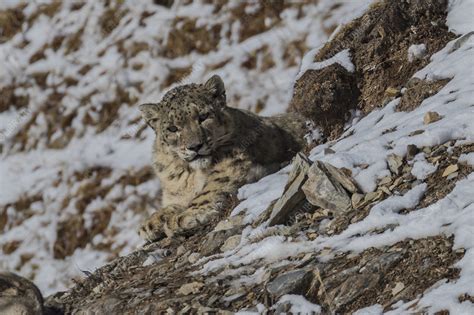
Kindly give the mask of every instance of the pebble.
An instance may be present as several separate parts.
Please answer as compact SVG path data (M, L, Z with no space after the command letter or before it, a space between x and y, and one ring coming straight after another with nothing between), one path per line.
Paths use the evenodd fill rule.
M435 122L441 119L443 117L436 112L427 112L424 116L423 121L425 125L427 125L431 123Z
M451 174L458 171L459 168L457 164L451 164L453 165L449 165L444 171L442 175L442 177L446 177Z
M184 295L195 294L197 293L203 288L204 284L200 282L192 282L182 285L178 290L178 294Z
M407 160L412 160L419 152L420 151L416 145L412 144L408 145L407 146Z

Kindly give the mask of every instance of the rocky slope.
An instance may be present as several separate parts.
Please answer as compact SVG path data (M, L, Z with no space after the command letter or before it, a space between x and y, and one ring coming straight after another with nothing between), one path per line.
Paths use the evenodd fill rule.
M302 60L295 79L290 109L303 112L315 122L312 147L296 157L291 165L257 182L240 188L235 207L229 207L226 217L187 239L168 239L146 245L130 254L115 259L79 280L72 289L51 295L46 302L50 312L87 313L240 313L363 314L470 314L474 312L474 238L472 234L474 199L471 192L474 185L474 108L472 104L474 78L471 71L474 64L474 26L464 13L473 9L469 1L383 1L373 4L362 16L338 28L327 43L308 52ZM211 39L187 49L188 41L179 36L189 36L178 32L167 39L174 41L171 46L203 53ZM113 163L108 170L98 169L93 175L101 185L118 185L109 179L117 170ZM145 189L128 189L127 194L154 197ZM299 10L310 12L311 5L303 5ZM153 180L144 173L145 178L138 185ZM63 229L64 233L71 233L69 222ZM100 189L88 197L100 195ZM18 149L12 144L8 150Z

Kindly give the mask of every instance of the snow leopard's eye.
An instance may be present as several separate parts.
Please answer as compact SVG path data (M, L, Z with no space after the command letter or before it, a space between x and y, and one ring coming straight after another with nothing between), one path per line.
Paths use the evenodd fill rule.
M204 121L209 117L209 113L202 113L204 114L200 114L198 117L199 123L203 122Z
M173 133L177 131L179 129L175 126L171 126L166 129L170 132L174 132Z

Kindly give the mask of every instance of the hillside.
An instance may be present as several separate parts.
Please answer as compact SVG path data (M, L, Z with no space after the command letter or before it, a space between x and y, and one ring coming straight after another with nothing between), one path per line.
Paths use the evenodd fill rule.
M474 109L473 105L474 27L467 12L474 11L471 1L364 2L272 3L173 3L167 1L69 4L4 3L0 13L0 124L1 128L0 239L0 266L32 279L46 295L58 292L47 299L47 307L64 312L134 313L174 312L309 313L404 314L470 314L474 312L473 223ZM227 84L229 105L269 115L295 109L314 121L311 147L280 171L239 189L235 208L228 208L228 216L189 238L167 239L143 246L136 233L140 220L159 207L160 185L149 168L152 135L140 119L136 104L157 100L169 87L188 82L201 82L212 73L218 73Z

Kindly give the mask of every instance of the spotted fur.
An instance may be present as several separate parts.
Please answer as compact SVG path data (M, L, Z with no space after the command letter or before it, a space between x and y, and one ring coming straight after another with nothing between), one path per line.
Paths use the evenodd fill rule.
M139 231L142 237L149 240L155 240L167 236L190 233L202 225L219 216L228 206L228 199L236 193L238 188L247 183L253 182L285 165L304 146L305 120L297 114L288 114L272 117L260 117L248 111L227 107L224 84L220 76L214 76L203 84L189 84L174 88L165 95L161 102L141 105L140 109L146 122L157 133L153 148L153 167L163 186L162 209L151 215L141 227Z

